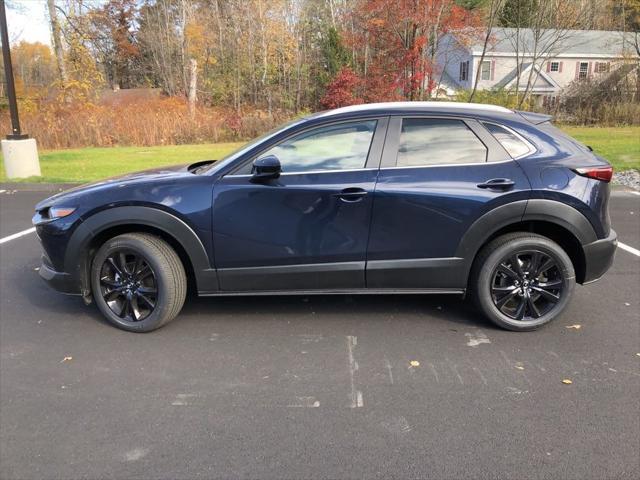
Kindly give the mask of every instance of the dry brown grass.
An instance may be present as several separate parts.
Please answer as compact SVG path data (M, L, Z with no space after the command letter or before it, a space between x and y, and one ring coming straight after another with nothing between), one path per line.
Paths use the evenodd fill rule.
M190 118L186 102L180 98L159 98L155 99L143 99L126 104L112 103L107 104L43 102L26 106L21 113L22 129L38 140L40 148L47 149L73 148L89 146L101 147L114 146L142 146L211 143L251 138L272 128L291 117L292 113L280 112L271 115L255 110L238 114L233 110L199 107L193 119ZM10 131L8 113L5 109L0 115L0 131Z

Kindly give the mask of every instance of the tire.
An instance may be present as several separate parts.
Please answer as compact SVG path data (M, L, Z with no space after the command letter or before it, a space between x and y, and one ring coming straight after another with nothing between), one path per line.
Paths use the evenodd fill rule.
M110 323L121 329L134 332L149 332L161 327L177 316L185 302L187 282L184 266L175 251L161 238L145 233L127 233L108 240L100 248L93 259L91 270L91 281L92 291L97 307Z
M529 331L534 330L548 323L561 314L569 302L575 286L575 272L572 262L564 250L557 244L548 238L537 234L522 232L515 232L498 237L483 247L475 259L470 278L471 295L477 306L487 318L500 327L514 331Z

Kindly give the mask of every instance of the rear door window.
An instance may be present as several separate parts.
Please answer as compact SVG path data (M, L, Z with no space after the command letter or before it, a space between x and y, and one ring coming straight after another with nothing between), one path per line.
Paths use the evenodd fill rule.
M487 148L463 120L428 118L406 118L402 121L396 165L398 167L406 167L436 165L460 164L486 162L487 156Z

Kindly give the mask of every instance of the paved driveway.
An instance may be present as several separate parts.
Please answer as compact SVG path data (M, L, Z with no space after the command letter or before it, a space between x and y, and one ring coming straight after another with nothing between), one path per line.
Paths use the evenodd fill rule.
M177 319L162 330L146 335L124 333L104 323L95 308L49 290L38 277L39 247L32 232L0 244L0 478L409 478L640 478L640 258L630 250L640 249L640 195L616 191L611 203L613 224L628 249L618 251L613 269L598 283L576 289L574 301L562 317L541 331L521 334L497 330L469 306L452 297L393 296L299 297L192 299ZM0 238L29 229L33 203L50 194L43 191L0 192Z

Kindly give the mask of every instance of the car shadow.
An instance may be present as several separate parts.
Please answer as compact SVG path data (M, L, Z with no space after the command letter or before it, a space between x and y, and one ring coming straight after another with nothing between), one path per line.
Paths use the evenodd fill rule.
M295 320L312 315L319 320L359 322L360 321L423 321L436 322L454 328L458 326L470 327L495 328L476 308L473 303L456 295L417 295L390 294L386 295L315 295L303 296L295 295L212 297L194 297L187 300L181 314L181 322L190 320L184 317L209 319L213 315L227 318L242 316L243 319L259 320Z
M416 321L435 322L447 328L468 327L496 328L476 309L473 303L456 295L423 295L383 294L377 295L311 295L307 296L293 295L213 297L200 297L189 295L178 318L180 324L211 322L221 319L228 321L240 317L244 320L257 321L272 320L296 321L313 315L317 321L363 322ZM63 316L68 321L86 321L87 317L103 324L109 324L94 305L85 305L81 297L61 294L52 290L37 277L37 272L32 271L17 275L13 280L13 303L23 303L38 310L38 317Z

